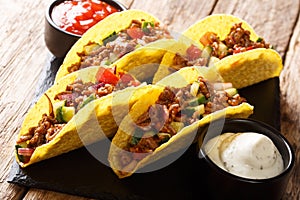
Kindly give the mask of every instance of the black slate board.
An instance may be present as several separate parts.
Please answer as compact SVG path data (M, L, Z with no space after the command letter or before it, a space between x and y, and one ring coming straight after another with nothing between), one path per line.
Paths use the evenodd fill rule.
M101 163L89 153L85 147L73 151L57 157L46 160L23 169L20 168L16 162L13 163L10 175L7 181L13 183L28 187L38 188L98 199L180 199L198 199L199 197L210 196L206 191L206 179L205 170L198 156L196 144L193 144L180 158L165 168L152 172L135 174L130 177L120 180L109 167ZM280 99L279 78L273 78L255 85L239 90L239 92L242 96L246 97L249 103L254 106L254 113L250 118L256 119L264 122L280 130ZM63 59L55 58L49 55L49 64L45 68L37 92L35 102L44 91L52 85L57 71ZM93 148L93 146L101 145L101 141L90 146L89 148ZM169 159L174 156L178 155L177 152L165 159ZM164 162L163 159L157 162Z

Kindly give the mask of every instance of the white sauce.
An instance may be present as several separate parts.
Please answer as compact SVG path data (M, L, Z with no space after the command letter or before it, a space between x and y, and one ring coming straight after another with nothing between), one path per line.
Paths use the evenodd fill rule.
M221 168L235 175L242 177L256 179L261 179L273 177L279 174L283 171L283 162L282 157L270 138L262 134L250 132L243 133L225 133L214 138L208 141L204 148L206 153L213 162Z

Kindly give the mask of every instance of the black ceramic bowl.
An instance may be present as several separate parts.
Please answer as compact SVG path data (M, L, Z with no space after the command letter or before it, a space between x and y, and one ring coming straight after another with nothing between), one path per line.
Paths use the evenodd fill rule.
M44 34L44 39L47 47L51 53L55 56L59 58L64 57L69 50L72 46L81 36L82 35L77 35L66 31L62 29L54 23L51 17L52 11L54 7L63 2L68 0L56 0L49 4L47 8L46 13L45 27ZM101 0L113 6L121 11L127 10L127 9L124 5L119 2L115 0Z
M207 177L206 184L212 199L273 199L271 200L281 199L286 189L291 172L294 165L294 158L295 156L291 146L282 134L272 127L262 122L251 119L226 119L225 122L221 120L215 122L204 128L202 134L203 137L199 137L199 155L200 161L205 167L205 172ZM244 178L231 174L217 166L205 153L204 148L205 143L210 139L225 132L231 132L235 133L240 132L254 132L263 134L269 137L273 142L281 154L284 162L284 171L280 174L274 177L265 179L256 179Z

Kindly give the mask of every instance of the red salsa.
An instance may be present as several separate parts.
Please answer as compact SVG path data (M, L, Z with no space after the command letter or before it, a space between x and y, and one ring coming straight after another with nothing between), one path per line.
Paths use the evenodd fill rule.
M52 18L55 24L67 31L77 35L81 35L85 33L88 29L109 15L116 12L121 11L111 5L110 5L105 2L98 0L66 0L61 3L53 8L52 14Z

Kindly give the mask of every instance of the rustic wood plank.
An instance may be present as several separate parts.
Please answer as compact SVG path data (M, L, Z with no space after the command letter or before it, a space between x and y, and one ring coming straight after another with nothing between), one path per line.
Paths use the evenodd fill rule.
M300 140L300 107L299 103L300 95L299 85L300 69L300 30L300 21L298 21L291 40L284 65L285 66L282 72L280 77L281 83L280 85L281 89L281 126L282 132L290 142L294 148L296 156L296 166L294 169L294 173L288 186L286 195L285 195L284 199L300 199L300 190L299 186L300 182L300 169L299 171L300 162L299 158L300 156L300 146L299 148Z
M192 0L188 1L176 0L152 1L145 1L137 0L132 4L131 8L143 10L152 14L158 18L164 24L168 25L169 29L177 33L181 33L182 32L191 25L200 19L206 16L211 12L214 7L216 1L204 1Z
M130 9L131 6L134 0L119 0L119 2L120 2L129 9Z
M24 7L24 1L18 0L14 0L9 3L1 1L0 5L2 17L0 20L1 25L0 29L1 37L6 39L0 41L1 58L0 61L0 78L1 82L0 89L0 136L2 147L0 154L0 172L0 199L17 199L22 197L27 189L12 184L8 184L6 180L10 171L10 167L14 159L14 142L24 116L30 105L35 93L37 80L38 80L45 61L44 59L36 59L45 57L47 52L44 45L43 38L43 30L44 18L44 10L35 8L43 8L47 5L42 1L27 1Z
M247 0L243 1L233 0L222 0L217 3L213 13L226 13L235 15L242 18L250 24L259 35L276 47L276 50L283 56L287 49L289 41L291 35L296 21L296 17L299 11L299 0L288 1L284 0L276 0L272 1L264 0Z

